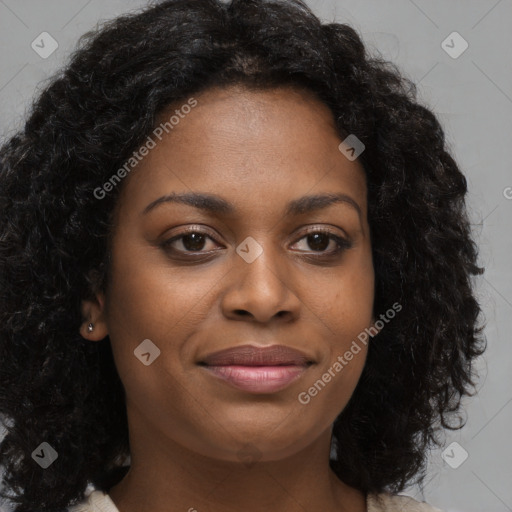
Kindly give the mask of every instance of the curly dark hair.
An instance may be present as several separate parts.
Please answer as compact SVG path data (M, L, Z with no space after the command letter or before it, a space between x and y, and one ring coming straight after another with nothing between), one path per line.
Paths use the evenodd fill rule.
M124 390L115 366L108 336L100 343L87 342L79 333L82 301L108 285L110 244L114 209L122 184L98 201L94 193L124 164L153 130L159 115L167 106L215 86L239 85L257 90L286 86L310 90L331 109L341 137L354 133L367 147L359 158L367 177L369 219L375 275L374 317L397 301L404 309L370 342L366 364L353 396L333 425L333 445L338 455L329 464L342 481L364 492L396 492L424 480L428 449L438 444L443 428L461 428L461 397L473 394L476 376L473 361L486 350L482 327L477 324L481 312L470 277L484 272L477 264L477 248L471 236L465 201L468 183L448 149L442 127L431 109L418 103L416 85L382 56L371 56L356 31L346 24L321 22L301 0L167 0L111 20L82 36L67 66L51 79L32 106L23 129L4 142L0 150L0 411L7 430L0 447L5 497L16 504L15 512L62 510L82 499L88 482L105 489L121 478L130 452ZM33 462L30 454L44 440L58 451L59 462L46 471Z

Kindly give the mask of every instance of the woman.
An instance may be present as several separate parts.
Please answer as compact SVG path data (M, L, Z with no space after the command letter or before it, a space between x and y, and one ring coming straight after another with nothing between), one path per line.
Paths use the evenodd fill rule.
M393 65L370 57L355 31L345 24L322 24L301 1L171 0L106 23L98 32L87 34L66 68L37 99L24 130L5 143L0 152L0 319L0 410L7 426L0 461L5 468L3 494L17 504L15 511L228 511L432 511L436 508L396 494L412 483L422 483L428 451L442 428L461 428L453 419L473 384L473 361L485 349L470 277L481 273L465 207L466 179L446 149L443 130L432 111L416 102L414 86Z

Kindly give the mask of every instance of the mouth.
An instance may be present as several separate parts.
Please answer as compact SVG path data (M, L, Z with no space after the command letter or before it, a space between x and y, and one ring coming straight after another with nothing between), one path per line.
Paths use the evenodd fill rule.
M212 376L223 381L233 387L251 393L273 393L283 390L295 381L302 377L314 361L305 354L295 349L279 345L261 348L246 345L225 350L211 354L197 364L203 368Z

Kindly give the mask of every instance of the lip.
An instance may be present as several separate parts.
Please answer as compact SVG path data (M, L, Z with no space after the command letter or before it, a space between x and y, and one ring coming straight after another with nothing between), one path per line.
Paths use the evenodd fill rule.
M301 365L310 363L314 361L304 353L296 349L282 345L273 345L265 347L259 347L251 345L241 345L243 346L234 347L209 354L200 363L210 366L229 365L256 366Z
M283 390L293 382L301 377L308 369L308 365L300 366L290 366L286 365L278 366L246 366L229 365L225 366L205 366L206 371L223 380L229 384L241 390L251 393L274 393Z
M314 362L310 357L298 350L281 345L275 345L267 347L259 347L247 345L227 349L207 355L199 364L210 374L241 390L252 393L273 393L284 389L301 377Z

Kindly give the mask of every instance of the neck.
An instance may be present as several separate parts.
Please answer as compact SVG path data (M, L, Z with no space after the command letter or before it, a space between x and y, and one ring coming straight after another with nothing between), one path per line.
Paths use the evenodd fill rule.
M158 435L131 435L131 467L122 481L110 489L109 494L120 512L132 512L149 509L154 512L193 511L227 512L232 511L258 512L262 510L269 512L303 512L309 510L321 510L325 512L366 512L365 495L341 482L329 467L331 431L327 430L313 444L287 458L274 461L246 462L232 462L206 457L175 443L167 437L163 438Z

